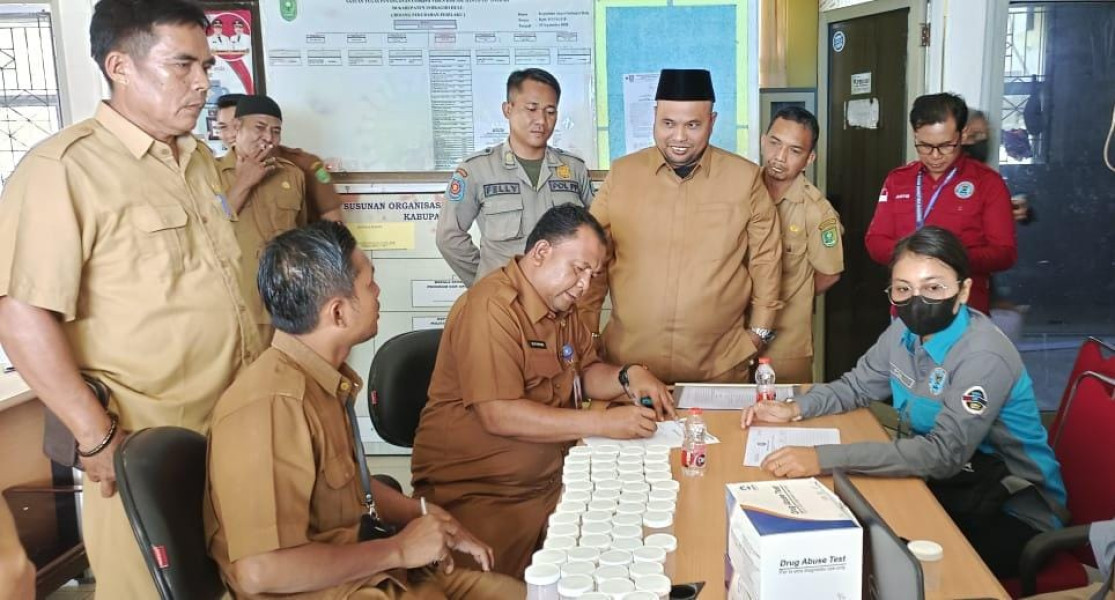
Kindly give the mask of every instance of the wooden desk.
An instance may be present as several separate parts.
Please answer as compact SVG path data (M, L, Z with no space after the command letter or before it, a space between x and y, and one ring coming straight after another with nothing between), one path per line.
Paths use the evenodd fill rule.
M709 446L709 466L704 478L691 478L681 475L679 451L671 453L673 474L681 483L675 520L675 531L679 541L675 579L676 583L701 581L707 582L700 600L716 600L724 598L724 559L726 544L725 483L777 479L758 468L742 466L747 433L739 429L739 411L706 411L705 415L710 430L722 443ZM1010 598L922 481L918 479L853 477L855 484L898 535L908 539L928 539L940 543L944 549L940 594L930 598ZM814 419L792 424L796 427L824 427L840 429L842 442L879 441L887 439L885 432L869 410L861 409L851 413ZM821 478L831 489L832 479Z

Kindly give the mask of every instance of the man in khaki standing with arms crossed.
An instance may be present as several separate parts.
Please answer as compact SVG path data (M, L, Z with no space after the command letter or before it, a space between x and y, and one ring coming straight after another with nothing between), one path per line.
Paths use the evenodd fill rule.
M261 351L252 316L238 288L239 255L213 158L207 147L191 135L210 86L207 72L213 61L204 35L206 19L200 7L187 0L102 0L96 5L90 28L92 54L111 85L111 98L99 106L95 117L62 130L27 153L0 196L0 340L26 382L75 437L86 475L82 520L84 542L97 583L98 599L153 598L158 597L116 491L112 456L128 431L167 424L205 432L213 405L239 369ZM79 375L99 378L112 392L107 410L102 408Z
M815 159L815 146L820 132L815 116L801 107L787 107L776 113L762 139L763 181L779 212L783 246L781 295L784 305L777 318L774 339L762 355L770 357L779 383L812 383L813 340L812 335L814 296L822 294L838 281L843 268L842 228L837 213L825 197L804 175L804 171Z
M611 291L612 317L602 335L607 358L612 364L642 364L664 382L747 382L750 362L769 340L780 305L779 294L782 249L777 213L763 185L759 165L709 144L716 118L712 77L706 70L664 69L656 93L654 146L616 160L590 210L609 234L609 253L603 276L594 278L581 303L583 322L596 332L604 294Z

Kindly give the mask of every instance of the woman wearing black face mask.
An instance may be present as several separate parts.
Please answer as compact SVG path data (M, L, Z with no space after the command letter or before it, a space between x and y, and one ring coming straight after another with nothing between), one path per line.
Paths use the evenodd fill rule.
M984 314L967 308L972 282L964 246L951 232L930 225L899 242L894 250L887 294L899 316L852 370L836 381L816 386L793 402L762 402L742 412L741 427L757 421L784 422L850 411L889 397L900 417L898 439L892 442L869 442L801 448L784 448L769 455L761 467L779 476L806 477L839 469L872 475L923 477L996 576L1015 577L1022 548L1037 533L1061 527L1067 519L1066 496L1059 468L1041 423L1031 380L1015 347Z

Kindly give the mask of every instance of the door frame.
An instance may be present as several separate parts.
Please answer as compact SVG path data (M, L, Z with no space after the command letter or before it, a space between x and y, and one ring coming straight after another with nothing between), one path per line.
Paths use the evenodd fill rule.
M820 12L818 28L818 81L816 107L819 124L829 123L829 28L832 23L904 9L908 9L907 38L906 101L907 106L926 89L926 48L921 45L921 25L928 22L928 0L872 0L862 4ZM813 335L815 352L813 368L815 381L824 381L826 338L825 334L826 316L825 298L822 294L816 299L813 326ZM817 151L815 185L824 192L827 184L827 149L824 145ZM911 137L907 131L904 160L911 162L916 156ZM823 138L826 130L822 129Z

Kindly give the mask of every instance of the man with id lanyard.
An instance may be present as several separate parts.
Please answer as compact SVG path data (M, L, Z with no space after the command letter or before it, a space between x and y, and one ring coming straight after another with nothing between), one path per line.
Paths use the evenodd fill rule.
M594 274L600 271L606 250L604 231L584 207L567 204L546 210L526 240L526 252L478 282L457 300L449 314L416 437L412 462L414 493L442 507L494 549L494 571L520 578L544 535L548 515L554 510L560 494L563 457L569 446L588 435L621 439L646 438L656 433L656 421L675 417L672 398L665 385L641 365L611 366L599 360L589 328L581 322L575 306ZM575 410L580 399L617 400L609 410ZM472 566L472 556L458 555L459 565Z
M994 170L960 151L961 135L968 119L968 109L963 99L955 94L942 93L918 97L914 102L909 119L919 160L891 171L884 182L873 219L868 228L865 241L869 256L879 264L888 265L896 242L927 225L936 225L952 232L962 241L969 258L973 283L968 306L987 314L990 308L989 281L991 274L1009 269L1017 260L1016 236L1009 191L1001 176Z

